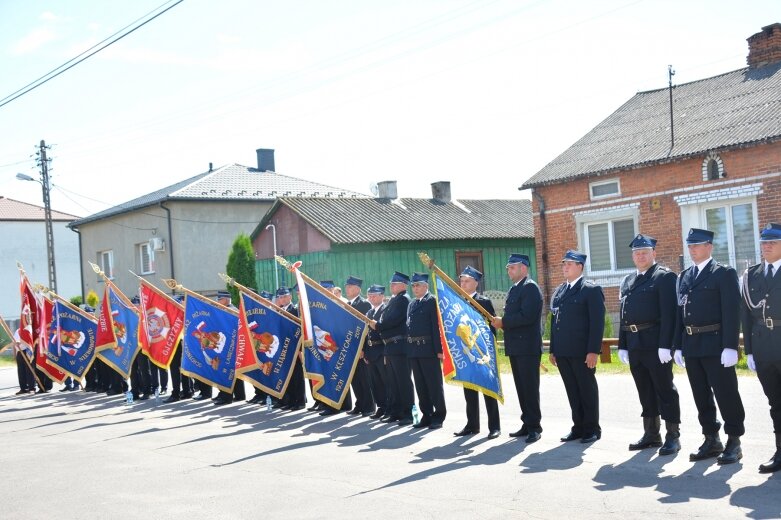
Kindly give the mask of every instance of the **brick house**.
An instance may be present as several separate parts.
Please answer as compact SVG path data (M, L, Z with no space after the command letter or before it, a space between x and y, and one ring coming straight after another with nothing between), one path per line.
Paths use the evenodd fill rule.
M558 265L565 249L578 248L589 254L585 275L605 288L607 310L615 314L618 306L618 285L622 277L633 270L629 241L638 232L657 237L657 261L678 271L691 261L685 253L684 232L691 227L708 228L716 233L713 257L736 267L740 272L759 259L758 230L769 221L781 221L781 24L775 22L749 38L748 67L672 88L672 131L669 88L638 93L530 179L519 189L531 189L539 281L547 300L563 278Z

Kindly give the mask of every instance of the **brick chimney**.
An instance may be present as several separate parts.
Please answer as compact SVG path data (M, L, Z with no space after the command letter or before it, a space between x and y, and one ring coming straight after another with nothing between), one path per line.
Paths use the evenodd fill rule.
M451 189L449 181L439 181L431 184L432 194L432 198L437 202L446 204L451 202Z
M377 197L383 199L389 199L394 200L398 198L397 191L397 181L382 181L377 184L378 192Z
M749 46L749 53L747 58L747 62L750 68L756 68L780 61L781 61L781 23L775 23L762 28L762 31L758 32L747 39Z
M268 171L271 172L275 172L274 149L257 149L256 152L257 154L258 170L262 172Z

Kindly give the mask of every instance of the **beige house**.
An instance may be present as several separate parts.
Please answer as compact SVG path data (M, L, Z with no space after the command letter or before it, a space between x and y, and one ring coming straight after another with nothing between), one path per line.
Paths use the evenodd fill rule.
M242 232L249 235L278 197L328 197L339 198L366 197L362 194L275 173L273 150L259 149L257 168L233 164L204 172L182 181L71 223L69 227L79 234L82 263L82 288L85 296L91 289L102 294L103 284L87 262L97 263L122 291L131 297L137 293L138 282L130 271L142 276L159 287L161 278L174 278L187 288L210 295L225 286L216 274L225 271L230 249L237 235Z

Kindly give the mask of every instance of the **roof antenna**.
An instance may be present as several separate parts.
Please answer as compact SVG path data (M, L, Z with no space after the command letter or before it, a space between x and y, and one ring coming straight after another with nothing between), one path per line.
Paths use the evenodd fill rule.
M672 65L668 65L669 96L670 116L671 145L670 149L672 150L674 146L674 133L673 110L673 89L672 78L675 74L675 71L672 67Z

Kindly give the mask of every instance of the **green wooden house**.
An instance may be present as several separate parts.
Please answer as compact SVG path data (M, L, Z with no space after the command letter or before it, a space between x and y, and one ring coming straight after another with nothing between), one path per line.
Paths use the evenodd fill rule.
M397 198L395 180L378 184L378 197L350 198L278 198L251 235L256 258L256 276L259 289L273 290L277 283L289 286L295 284L292 275L274 261L275 253L291 261L302 261L301 271L316 280L332 280L340 287L348 276L353 275L364 279L364 288L373 283L386 285L395 270L409 274L426 270L416 254L422 250L433 258L439 267L455 278L467 264L485 273L480 291L503 293L510 287L505 268L510 252L524 253L532 259L531 274L536 277L536 261L530 200L451 200L449 182L432 183L433 196L429 199Z

